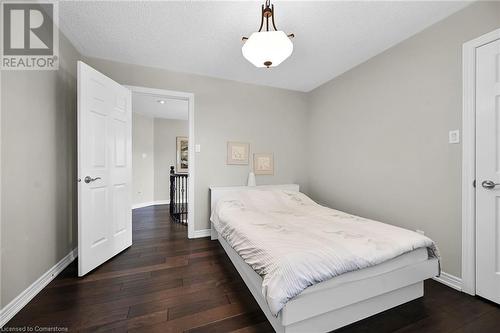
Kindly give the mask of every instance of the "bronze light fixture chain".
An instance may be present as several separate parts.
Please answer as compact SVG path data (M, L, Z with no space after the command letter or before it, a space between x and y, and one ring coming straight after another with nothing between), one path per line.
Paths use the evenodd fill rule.
M274 8L274 4L270 4L270 0L266 0L265 4L262 4L261 15L261 21L260 26L258 32L262 31L264 24L264 20L266 24L266 31L269 31L269 20L271 17L271 23L274 30L274 31L278 31L278 30L275 23L274 14L275 13ZM294 33L291 33L287 35L290 39L295 37ZM248 37L242 37L242 41L244 41L248 40Z

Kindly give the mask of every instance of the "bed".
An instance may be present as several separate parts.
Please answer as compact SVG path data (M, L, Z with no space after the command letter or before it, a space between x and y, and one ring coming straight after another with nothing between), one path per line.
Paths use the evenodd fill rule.
M414 243L410 250L402 248L401 253L389 259L379 260L381 262L357 269L353 269L346 265L345 272L337 272L335 276L324 278L326 273L315 273L315 267L306 272L314 282L304 281L300 266L291 265L292 277L288 276L285 280L297 279L303 286L299 288L274 287L274 291L269 288L273 281L269 281L270 271L248 248L241 245L246 242L252 244L260 242L260 237L251 236L249 218L259 221L262 212L252 212L248 215L241 214L241 222L238 213L240 208L236 205L230 216L220 208L223 204L227 206L239 201L230 199L249 196L256 197L263 197L265 202L257 205L257 210L275 197L283 196L298 204L299 211L290 206L290 213L281 208L273 210L273 220L283 215L283 219L292 219L311 218L300 213L309 211L307 204L298 199L299 191L299 186L295 184L249 187L211 187L211 239L219 241L269 321L277 332L328 332L412 300L423 296L423 280L439 275L439 257L433 244L415 245L428 239L403 229L397 231L410 236ZM316 210L323 213L342 214L364 222L360 218L320 206L314 203ZM259 231L263 239L262 243L254 246L272 247L274 243L265 242L266 234ZM379 223L381 228L385 227L400 229L367 219L369 223ZM307 251L308 259L317 257L315 251ZM234 221L226 224L220 222L225 219ZM289 292L288 296L280 294L285 291ZM304 232L304 244L308 241ZM295 287L297 280L289 284ZM274 274L279 278L284 274ZM261 227L257 222L254 227ZM318 253L317 258L323 258Z

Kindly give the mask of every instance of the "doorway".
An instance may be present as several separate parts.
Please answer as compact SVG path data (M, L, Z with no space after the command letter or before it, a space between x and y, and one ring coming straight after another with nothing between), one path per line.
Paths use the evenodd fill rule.
M126 86L132 93L133 127L134 121L142 122L146 119L146 126L151 125L154 132L152 136L154 149L151 156L146 152L135 152L140 156L134 156L133 160L139 167L143 167L141 162L153 159L152 167L153 171L152 189L148 189L152 193L148 194L138 183L141 176L133 162L133 208L154 204L170 204L170 211L174 220L187 223L188 229L188 238L194 238L194 184L195 180L194 127L194 95L189 93L134 86ZM175 185L175 192L170 184L172 180ZM138 146L132 142L133 147Z
M185 221L188 225L188 238L194 238L194 119L194 94L139 87L124 86L79 60L78 65L77 113L78 177L78 275L83 276L123 251L132 245L132 150L132 94L157 98L164 104L167 99L175 103L187 106L188 130L187 159L186 158L186 143L184 147L184 155L179 163L178 172L182 166L191 180L188 184L188 193L185 205L188 211Z

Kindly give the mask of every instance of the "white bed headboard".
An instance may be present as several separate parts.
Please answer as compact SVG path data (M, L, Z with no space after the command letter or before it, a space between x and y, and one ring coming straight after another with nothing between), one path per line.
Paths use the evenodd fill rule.
M299 184L285 184L281 185L271 185L249 186L242 186L220 187L210 187L211 201L211 210L218 200L222 197L233 192L237 192L249 190L270 189L277 189L295 191L299 191Z

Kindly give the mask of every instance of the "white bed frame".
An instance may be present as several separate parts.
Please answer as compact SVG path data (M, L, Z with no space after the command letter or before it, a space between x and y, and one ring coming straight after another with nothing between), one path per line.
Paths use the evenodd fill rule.
M423 296L423 280L439 275L439 267L438 260L434 258L367 278L343 283L333 283L333 279L310 287L288 302L277 317L272 315L261 290L262 279L236 252L221 236L220 239L212 224L211 229L211 240L218 239L227 254L276 332L296 333L313 332L328 332L373 315ZM298 184L280 185L249 187L211 187L211 205L212 209L220 198L232 192L245 190L268 189L272 188L299 191L299 185Z

